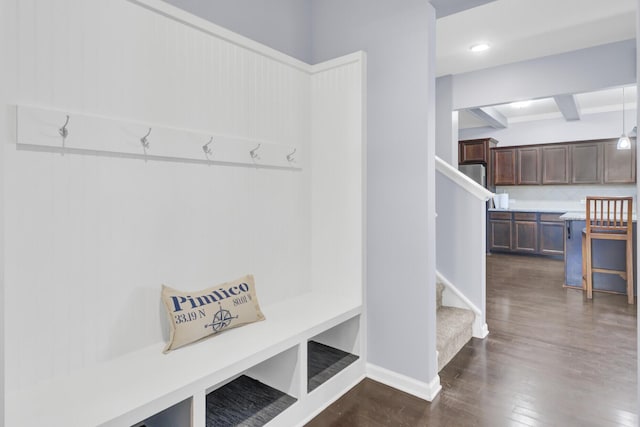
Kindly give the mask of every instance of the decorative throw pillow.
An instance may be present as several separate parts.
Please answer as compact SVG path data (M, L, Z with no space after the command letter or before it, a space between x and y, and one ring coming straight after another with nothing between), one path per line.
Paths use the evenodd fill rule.
M228 282L198 292L184 292L162 285L162 298L168 314L170 323L170 339L164 350L165 353L222 331L265 319L258 302L255 291L255 285L253 275L248 275L234 281Z

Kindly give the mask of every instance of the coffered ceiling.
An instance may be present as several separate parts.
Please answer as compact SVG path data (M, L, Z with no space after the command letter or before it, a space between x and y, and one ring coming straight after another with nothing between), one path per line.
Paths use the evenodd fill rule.
M563 114L554 98L544 98L531 101L531 104L523 108L517 108L510 104L496 105L484 110L492 111L496 114L503 117L505 121L505 127L514 123L529 121L563 118ZM622 87L578 94L573 95L580 115L587 114L602 113L622 110ZM459 128L464 129L479 127L485 127L489 125L486 117L478 117L475 111L463 110L459 112ZM630 110L635 109L637 104L637 91L636 86L627 86L624 93L625 109Z

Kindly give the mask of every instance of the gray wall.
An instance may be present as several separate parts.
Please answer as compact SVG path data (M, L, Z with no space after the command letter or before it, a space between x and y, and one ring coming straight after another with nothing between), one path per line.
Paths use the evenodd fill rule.
M167 2L228 29L308 63L311 61L310 35L310 20L311 0L165 0Z
M458 139L457 112L455 118L453 115L453 75L449 75L436 78L436 155L456 168L458 164Z
M0 144L4 145L0 149L0 309L0 418L0 426L4 426L5 412L5 312L5 258L4 237L5 221L4 192L5 170L4 166L5 158L4 144L13 138L12 130L16 122L10 123L16 118L9 112L9 106L17 103L15 91L18 82L16 66L1 66L0 71L0 121ZM17 0L12 1L0 1L0 55L7 64L17 64L17 49L16 45L17 35Z
M434 238L430 222L435 203L435 191L428 191L429 182L434 186L433 143L428 123L435 95L429 80L434 80L433 61L435 54L431 45L434 40L435 10L424 0L381 0L374 2L367 0L320 0L313 3L312 14L313 35L312 46L314 63L359 50L367 51L368 88L367 97L368 188L367 195L367 265L368 361L373 364L424 382L431 381L437 373L435 365L435 291Z
M637 52L640 52L640 37L637 36L640 34L640 0L637 0L636 15L636 46ZM637 378L638 390L636 398L638 403L637 410L637 414L640 414L640 352L638 352ZM637 317L637 334L636 347L640 342L640 303L636 303L638 316ZM636 55L636 85L640 88L639 84L640 82L640 55ZM637 252L635 262L640 266L640 251ZM640 108L637 108L636 115L637 123L640 122ZM640 195L640 180L637 180L637 187L636 192ZM640 159L640 150L637 150L637 159ZM640 212L636 203L636 213ZM639 297L636 301L640 301Z
M457 109L505 103L517 100L547 97L561 94L586 92L604 88L636 83L636 40L628 40L546 57L529 60L486 69L453 75L453 108Z

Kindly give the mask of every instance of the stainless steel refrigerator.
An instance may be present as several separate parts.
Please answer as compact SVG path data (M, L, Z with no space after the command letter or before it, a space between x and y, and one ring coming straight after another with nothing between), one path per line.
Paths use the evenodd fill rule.
M474 164L470 165L460 165L458 168L460 171L472 179L479 184L486 188L487 188L486 166L482 164Z
M487 179L487 167L483 164L469 164L458 166L459 171L465 174L479 184L493 192L495 191L495 188L490 188L490 185ZM486 252L489 253L490 244L488 231L490 231L488 209L495 207L492 198L486 204L487 209L486 220L486 228L487 232L486 237Z

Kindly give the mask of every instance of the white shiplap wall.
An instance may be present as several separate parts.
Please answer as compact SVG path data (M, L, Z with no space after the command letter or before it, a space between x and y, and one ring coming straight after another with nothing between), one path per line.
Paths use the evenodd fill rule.
M345 65L341 59L323 64L323 71L313 75L311 84L312 92L312 145L311 149L312 187L312 265L311 276L314 289L331 289L337 296L361 291L364 273L364 254L363 250L364 232L364 182L366 150L362 146L363 136L365 132L363 116L365 111L363 94L366 84L363 73L366 61L355 55Z
M84 155L18 150L13 143L4 147L6 158L6 336L7 390L14 391L100 363L166 338L165 316L159 298L161 282L184 289L198 289L253 272L263 306L310 289L310 171L277 170L150 161L94 155ZM258 53L123 0L14 0L18 8L18 104L74 111L273 142L299 147L303 166L310 139L310 74L299 67Z

